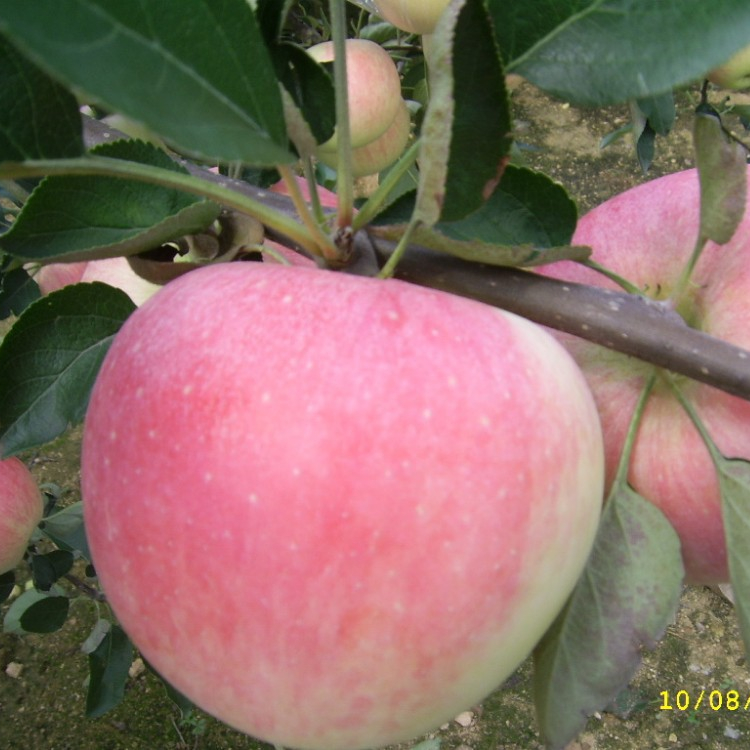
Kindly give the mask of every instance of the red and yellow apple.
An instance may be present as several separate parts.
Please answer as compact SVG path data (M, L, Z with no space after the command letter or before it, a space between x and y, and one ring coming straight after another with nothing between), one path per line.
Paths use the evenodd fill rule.
M394 121L384 133L372 142L354 149L351 154L352 166L352 176L359 177L379 173L395 162L401 155L406 147L410 136L411 124L410 114L406 103L402 100ZM337 152L332 152L321 149L318 152L318 159L325 164L333 169L337 169Z
M375 0L376 9L379 15L394 26L408 32L416 34L431 34L434 30L440 17L451 0Z
M374 42L362 39L346 39L347 86L348 106L352 149L363 146L377 139L390 127L398 113L402 102L400 77L392 59L382 47ZM307 52L318 62L331 62L334 57L333 42L328 41L310 47ZM320 145L320 149L335 153L337 146L337 137L335 132L331 139Z
M750 44L735 54L725 63L709 72L707 78L713 83L722 88L729 89L739 89L750 88Z
M729 580L718 481L709 453L694 426L666 384L659 384L648 402L635 445L628 477L633 487L662 510L679 534L688 580L699 584ZM695 169L654 180L617 196L582 217L571 242L592 247L594 260L633 282L649 296L668 299L695 245L699 218L699 182ZM690 325L743 348L750 348L750 214L746 217L728 245L708 244L695 270L688 300L679 310ZM572 336L558 334L585 373L597 402L605 439L608 482L614 475L634 408L652 366ZM750 459L750 403L698 382L682 379L678 383L696 409L724 456ZM567 261L547 266L540 272L561 279L615 289L614 283L580 265Z
M43 517L43 500L37 485L28 468L18 458L12 457L0 461L0 574L13 569L22 560L33 531Z
M600 515L603 484L603 445L596 409L582 375L564 349L541 327L482 304L393 280L383 281L327 271L251 263L203 267L170 283L130 317L113 341L95 385L85 423L82 458L82 488L86 526L93 558L108 600L137 647L163 676L200 706L238 729L278 745L315 750L357 750L408 739L439 725L487 696L526 657L565 602L587 559Z

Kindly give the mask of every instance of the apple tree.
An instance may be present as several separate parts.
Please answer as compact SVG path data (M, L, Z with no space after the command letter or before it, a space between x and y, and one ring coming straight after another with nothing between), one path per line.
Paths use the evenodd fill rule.
M24 553L34 584L21 594L14 585L23 565L0 576L7 633L50 632L64 625L72 598L90 598L101 616L86 645L91 671L86 714L98 717L121 701L134 646L190 698L206 704L199 643L219 649L228 611L247 627L242 670L272 697L298 706L297 726L243 724L232 697L218 692L208 710L264 740L301 747L370 747L418 735L498 685L532 651L539 730L549 748L561 748L622 691L674 615L684 582L731 582L746 650L750 650L750 284L747 148L726 129L726 105L708 78L730 88L747 81L750 7L744 0L453 0L449 3L238 0L0 0L1 309L11 325L0 347L0 443L4 460L47 443L84 421L83 500L63 507L50 492L37 530L0 531L0 544ZM509 74L578 107L630 104L636 156L646 169L674 117L674 89L695 92L695 170L653 181L582 216L564 186L525 165L515 137ZM499 625L491 634L445 618L413 673L444 675L423 696L425 722L382 730L382 703L404 701L403 673L378 673L377 690L361 695L354 675L426 643L403 624L424 605L425 577L441 571L466 580L467 607L486 606ZM325 643L335 652L386 632L366 666L354 647L349 664L294 683L304 658L278 636L274 610L311 655ZM181 573L208 580L217 560L233 570L234 592L217 585L216 619L192 626ZM314 588L299 588L306 574L289 560L272 564L257 551L278 549L282 539L292 552L311 548L320 566ZM239 529L213 521L199 534L190 532L204 503L210 519L238 486L245 504ZM452 549L444 493L451 494L457 516L481 541L469 558ZM270 496L314 499L282 506L290 515L249 522L259 486ZM392 631L375 596L388 579L411 582L391 604ZM448 660L486 637L493 645L460 674ZM326 578L325 555L348 539L349 569ZM409 438L429 434L432 449L414 480ZM369 596L343 617L332 616L336 592L344 599L360 586ZM304 469L313 477L294 493L278 478ZM497 326L526 330L537 360ZM157 580L159 561L169 556L172 576L151 588L127 583ZM344 508L326 516L331 496L372 501ZM204 332L204 353L178 337L190 327ZM497 646L507 620L526 635ZM189 634L183 652L173 653L167 633ZM346 432L352 413L367 421L354 440ZM148 446L157 429L175 427L170 440ZM330 596L325 610L304 598L313 590ZM356 569L363 576L341 595L345 573ZM358 697L345 717L336 713L345 694ZM143 401L168 384L179 396ZM306 711L334 729L317 735ZM431 348L438 334L465 345ZM260 654L282 655L254 673ZM186 481L199 466L203 487ZM405 507L420 524L401 524ZM265 641L251 628L266 621Z

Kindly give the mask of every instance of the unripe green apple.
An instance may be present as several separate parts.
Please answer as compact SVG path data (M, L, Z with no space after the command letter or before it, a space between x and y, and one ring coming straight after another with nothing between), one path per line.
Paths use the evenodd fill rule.
M267 263L229 263L198 269L169 283L126 321L105 357L86 414L82 456L82 490L87 534L97 572L117 617L146 659L177 689L228 724L276 745L313 750L357 750L408 740L449 720L487 695L525 658L567 600L590 552L602 505L603 459L599 421L583 376L564 349L540 326L479 303L400 282Z
M351 154L353 177L360 177L381 172L397 160L404 150L409 138L411 126L410 115L406 103L402 100L401 105L393 122L385 132L374 141L353 150ZM333 169L337 169L337 152L326 151L321 149L317 153L318 159L325 164Z
M42 518L43 510L43 500L37 485L26 465L17 458L11 457L0 462L0 573L4 573L14 568L22 559L32 533Z
M393 25L405 31L416 34L431 34L434 30L441 15L451 0L374 0L379 15Z
M687 578L691 583L714 583L727 581L729 576L718 478L708 450L683 408L665 383L660 383L648 401L636 440L629 470L629 480L634 489L662 510L680 537ZM631 281L651 297L668 298L690 258L698 232L700 210L699 181L696 170L688 170L650 181L613 198L581 217L571 244L592 246L593 260ZM694 271L689 294L680 310L691 326L743 348L750 349L750 211L746 215L731 241L723 246L708 242ZM593 391L601 417L605 441L608 482L614 477L635 405L653 366L568 334L557 334L581 366ZM698 382L681 378L679 382L724 456L750 460L750 402ZM539 272L559 279L616 289L615 283L581 264L566 261L543 267Z
M352 148L357 148L373 141L383 134L395 118L402 101L400 77L393 61L384 49L372 41L361 39L347 39L346 44L348 106ZM318 62L331 62L334 56L333 42L319 43L308 49L308 53ZM336 151L337 139L335 132L333 137L319 147L324 150Z
M750 87L750 44L735 54L724 64L712 70L707 76L708 80L722 88L729 89L742 89Z

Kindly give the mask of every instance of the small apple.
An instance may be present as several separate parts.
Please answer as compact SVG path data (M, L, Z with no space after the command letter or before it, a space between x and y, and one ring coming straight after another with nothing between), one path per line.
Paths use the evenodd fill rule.
M357 148L373 141L383 134L393 121L402 103L400 76L394 62L384 49L374 42L362 39L347 39L346 44L347 82L348 106L352 148ZM334 56L333 42L328 41L309 47L308 52L317 62L331 62ZM338 145L335 132L333 137L319 147L334 153Z
M142 278L133 271L125 257L118 257L85 262L57 263L42 266L34 276L43 296L74 283L100 281L125 291L138 306L162 287Z
M707 77L711 82L720 87L726 89L742 89L750 87L750 44L732 56L727 62L708 73Z
M134 272L126 257L114 257L89 262L81 278L81 282L90 282L99 281L122 290L129 296L136 305L140 305L163 287L148 281Z
M98 575L119 620L143 655L170 683L220 720L275 745L313 750L358 750L406 740L443 723L488 695L527 656L567 599L587 559L600 515L603 481L602 439L595 407L582 375L563 348L543 328L480 303L395 281L261 263L208 266L176 279L132 315L114 339L95 384L85 422L82 456L82 490L86 528Z
M394 26L405 31L416 34L431 34L434 30L440 17L451 0L375 0L376 9L379 15Z
M381 172L397 160L404 150L408 142L411 128L410 114L406 103L402 100L394 121L380 137L370 143L355 149L351 152L352 166L352 173L354 177L360 177ZM337 166L337 153L322 150L318 150L317 159L335 170Z
M687 577L693 583L725 582L729 579L718 482L708 451L686 413L666 385L661 383L649 399L634 449L628 478L634 488L663 511L680 536ZM659 178L618 195L582 217L571 242L592 247L594 260L633 282L649 296L667 299L691 254L698 231L699 209L699 182L695 169ZM746 216L731 242L721 247L711 243L705 249L692 278L690 298L681 312L691 326L744 348L750 348L750 212ZM605 440L608 484L612 479L637 400L652 366L572 336L558 334L584 371L599 408ZM750 459L750 402L686 378L679 383L725 456ZM615 285L590 269L565 261L545 267L539 272L560 279L615 289Z
M13 569L22 560L32 533L43 517L43 500L37 485L26 465L17 458L12 457L0 461L0 574Z
M81 262L63 263L55 263L41 266L33 275L34 280L36 281L43 296L62 288L68 285L80 282L87 265L86 261Z

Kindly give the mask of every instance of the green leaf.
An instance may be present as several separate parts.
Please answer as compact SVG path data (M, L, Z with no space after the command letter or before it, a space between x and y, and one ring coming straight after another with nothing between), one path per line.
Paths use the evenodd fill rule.
M42 591L49 591L52 586L61 577L71 570L74 560L73 554L70 551L58 549L45 554L35 554L32 558L32 567L34 583L36 588Z
M50 78L15 49L4 37L0 36L0 161L17 161L32 159L76 157L84 152L81 121L77 101L71 93Z
M727 547L731 584L746 654L750 654L750 463L739 459L729 459L722 457L717 461L722 500L722 508Z
M294 102L301 112L305 121L309 127L316 143L323 143L331 137L335 128L335 98L332 78L322 65L313 60L304 49L290 43L282 43L273 46L271 50L277 75Z
M218 204L177 190L156 185L113 177L66 175L48 177L35 189L11 229L0 237L0 249L20 260L45 262L56 260L68 262L129 255L152 249L168 241L204 230L219 215L221 208ZM156 146L134 140L121 140L95 148L92 152L100 156L147 164L183 174L188 172Z
M524 44L517 47L522 53L508 62L508 70L522 76L549 93L576 104L599 106L662 94L673 88L701 78L747 44L750 37L750 4L745 0L607 0L577 3L562 2L562 12L544 18L540 13L555 4L550 0L509 4L501 0L489 0L501 44L506 46L515 29L525 25ZM519 16L503 29L501 19L512 14ZM560 21L555 28L549 28L553 21ZM504 11L499 8L503 3L508 7Z
M565 259L585 260L590 254L589 248L569 246L577 219L577 208L563 187L543 174L509 164L499 186L485 204L466 218L456 222L440 222L433 227L416 226L410 239L414 243L460 257L466 260L504 266L533 266ZM409 220L410 210L408 197L393 203L369 229L375 235L397 241Z
M491 195L507 162L511 141L511 121L504 74L483 0L465 0L450 5L436 28L430 60L430 101L422 124L420 155L420 179L415 216L423 225L430 226L439 221L456 221L478 209Z
M525 0L521 2L508 2L508 0L487 0L488 10L493 21L497 39L503 59L507 63L514 61L577 14L595 4L598 0Z
M40 298L39 288L36 283L23 268L17 268L13 270L3 273L0 288L0 319L4 319L12 315L18 316L33 302Z
M31 604L20 616L20 625L25 633L51 633L60 629L65 623L68 614L70 602L66 596L49 596Z
M694 119L694 142L696 161L700 182L700 234L720 245L729 242L743 218L746 206L747 192L747 169L746 152L743 146L728 136L717 113L707 108L699 108Z
M53 514L44 518L39 527L48 538L63 550L80 553L86 560L90 561L91 557L85 532L82 501L78 501Z
M0 574L0 604L9 598L15 587L15 575L13 570Z
M125 686L133 656L132 644L122 629L117 625L113 625L93 652L89 654L89 665L90 677L86 707L86 717L91 718L99 717L119 704L124 696Z
M142 123L185 152L205 160L238 161L259 165L290 163L294 158L287 148L282 105L273 68L250 4L245 0L41 0L30 2L0 0L0 29L31 58L59 80L86 93L94 102Z
M672 91L671 90L662 94L637 100L636 104L656 134L662 136L667 136L673 127L676 115L676 110Z
M61 434L68 426L81 420L87 407L90 391L104 356L114 336L136 306L125 293L105 284L96 283L68 286L35 302L21 316L0 345L0 443L4 456L48 442Z
M549 748L561 748L574 738L589 715L610 703L627 684L640 664L644 648L653 648L676 611L682 588L683 569L678 535L659 510L623 483L614 487L605 505L599 529L590 558L568 604L535 651L535 698L540 731Z

